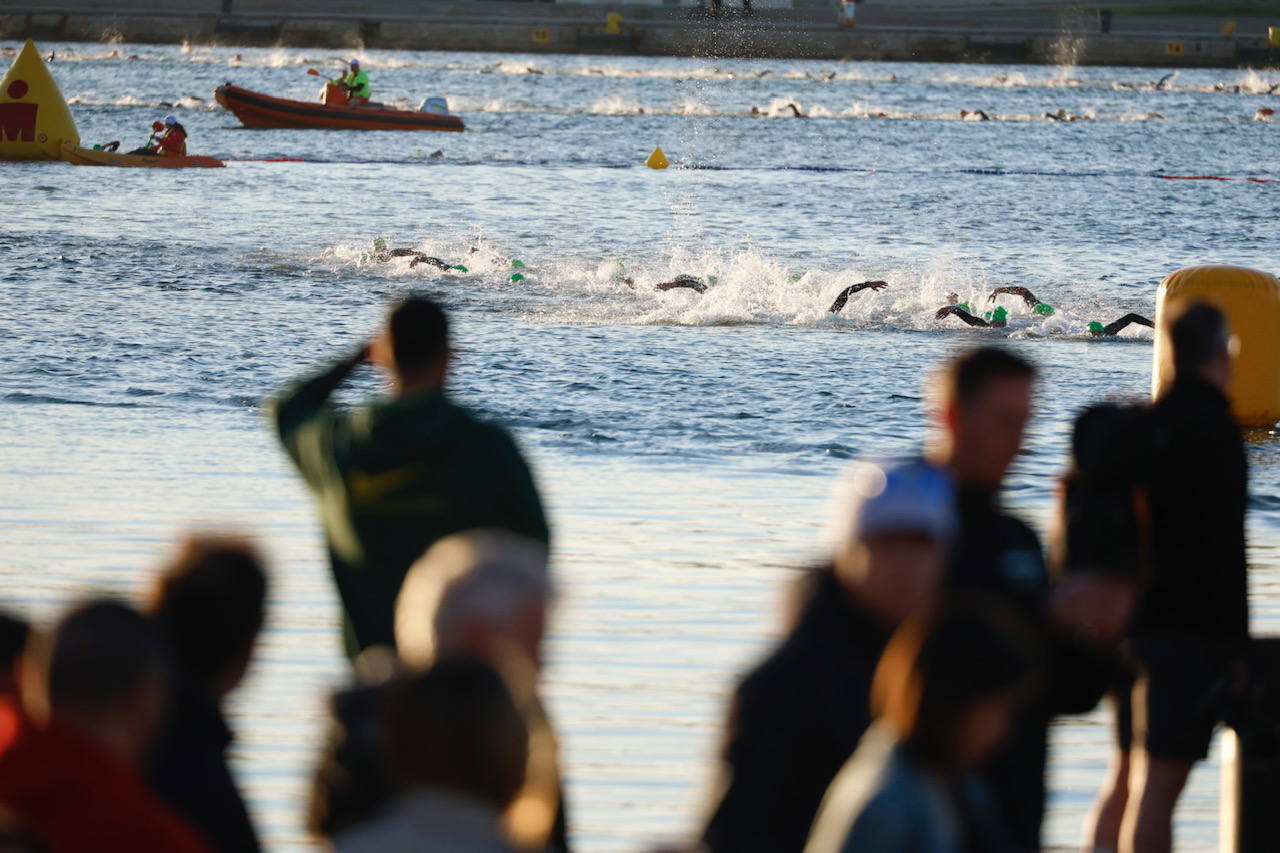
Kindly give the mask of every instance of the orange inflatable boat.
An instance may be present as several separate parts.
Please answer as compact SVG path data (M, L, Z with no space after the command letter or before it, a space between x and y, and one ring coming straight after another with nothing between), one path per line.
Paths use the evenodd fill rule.
M245 127L280 129L341 129L463 131L465 127L461 117L445 112L399 110L375 102L355 107L335 102L342 99L326 93L325 103L311 102L279 98L255 92L228 83L215 89L215 98L220 105L237 116Z

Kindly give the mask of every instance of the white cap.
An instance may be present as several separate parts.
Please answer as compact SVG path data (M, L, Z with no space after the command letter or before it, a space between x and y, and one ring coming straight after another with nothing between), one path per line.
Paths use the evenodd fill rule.
M955 494L951 478L945 470L921 460L906 462L858 463L841 478L832 501L832 545L841 550L854 543L878 536L897 533L918 533L940 540L949 540L956 532Z
M169 113L163 120L164 124L171 126L177 124L177 118L175 114Z

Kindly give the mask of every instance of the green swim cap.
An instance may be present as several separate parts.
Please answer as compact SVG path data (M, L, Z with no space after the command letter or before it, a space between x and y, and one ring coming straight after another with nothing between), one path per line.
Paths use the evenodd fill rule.
M1040 303L1033 308L1034 313L1047 317L1051 316L1055 313L1055 309L1051 305Z
M379 237L374 239L373 243L374 247L379 249L386 247L386 239Z
M707 278L709 284L715 284L719 282L719 277L714 275L709 275Z
M464 273L469 272L468 268L460 264L449 267L450 270L455 270Z
M524 280L524 275L517 273L512 275L510 279L512 283L517 283Z
M1008 312L1003 306L999 306L992 312L985 312L984 317L988 322L995 323L1007 322Z
M514 268L524 268L525 266L524 262L518 259L513 259L511 262L511 266Z
M1088 331L1091 333L1099 334L1105 331L1105 327L1099 321L1092 321L1088 323Z
M955 306L955 307L967 313L972 314L972 308L968 302L962 302Z
M803 277L803 273L796 273L788 276L788 281L793 283L798 281Z

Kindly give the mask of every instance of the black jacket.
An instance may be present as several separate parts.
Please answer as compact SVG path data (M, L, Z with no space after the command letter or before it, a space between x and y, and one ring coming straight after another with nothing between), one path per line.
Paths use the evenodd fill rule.
M1247 501L1247 464L1240 430L1232 416L1229 400L1218 390L1203 381L1194 378L1177 381L1153 406L1156 441L1155 463L1150 486L1152 545L1151 576L1140 602L1134 628L1135 635L1165 632L1186 634L1231 646L1241 645L1248 637L1247 571L1244 520Z
M1038 537L1027 525L1002 510L992 494L961 489L957 496L959 530L946 575L947 589L960 593L989 595L1008 604L1024 616L1033 633L1044 642L1040 652L1046 655L1052 642L1045 613L1051 583ZM1008 742L983 772L1002 813L1014 845L1020 849L1039 849L1040 829L1044 813L1048 728L1054 709L1050 697L1041 694L1026 708Z
M216 700L212 695L196 686L188 685L179 688L173 700L167 723L151 754L148 781L154 792L190 824L214 850L220 853L257 853L259 844L247 810L227 764L227 751L233 739Z
M728 785L704 832L703 841L712 853L800 853L827 788L856 748L870 721L869 693L874 672L889 635L879 622L855 605L829 569L813 573L811 594L795 627L779 648L741 682L732 707L723 753Z

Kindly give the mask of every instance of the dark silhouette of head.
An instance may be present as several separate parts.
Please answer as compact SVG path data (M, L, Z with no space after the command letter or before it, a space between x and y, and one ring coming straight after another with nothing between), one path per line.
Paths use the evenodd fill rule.
M436 366L447 357L449 346L448 322L443 310L434 302L422 296L411 296L399 304L391 313L388 323L388 331L395 372L402 378L416 374Z
M512 803L523 785L529 746L527 725L501 678L489 665L473 660L445 660L425 672L394 685L387 698L386 749L391 764L407 787L443 790L475 797L501 811Z
M267 578L257 551L246 542L231 538L195 536L184 541L177 556L159 576L147 608L171 646L181 677L220 698L239 683L250 661L254 644L264 621Z
M171 669L167 646L154 623L128 605L103 598L74 607L47 636L30 644L28 674L30 687L24 693L34 717L65 721L132 762L139 761L164 711Z
M1230 374L1230 333L1227 318L1219 308L1203 303L1195 303L1179 313L1169 327L1169 341L1173 350L1175 377L1201 376L1224 387Z
M944 770L966 769L979 765L1003 740L1015 711L1025 699L1038 671L1037 642L1018 616L1002 604L991 600L963 599L911 617L895 633L883 655L873 680L872 701L876 714L921 761Z

